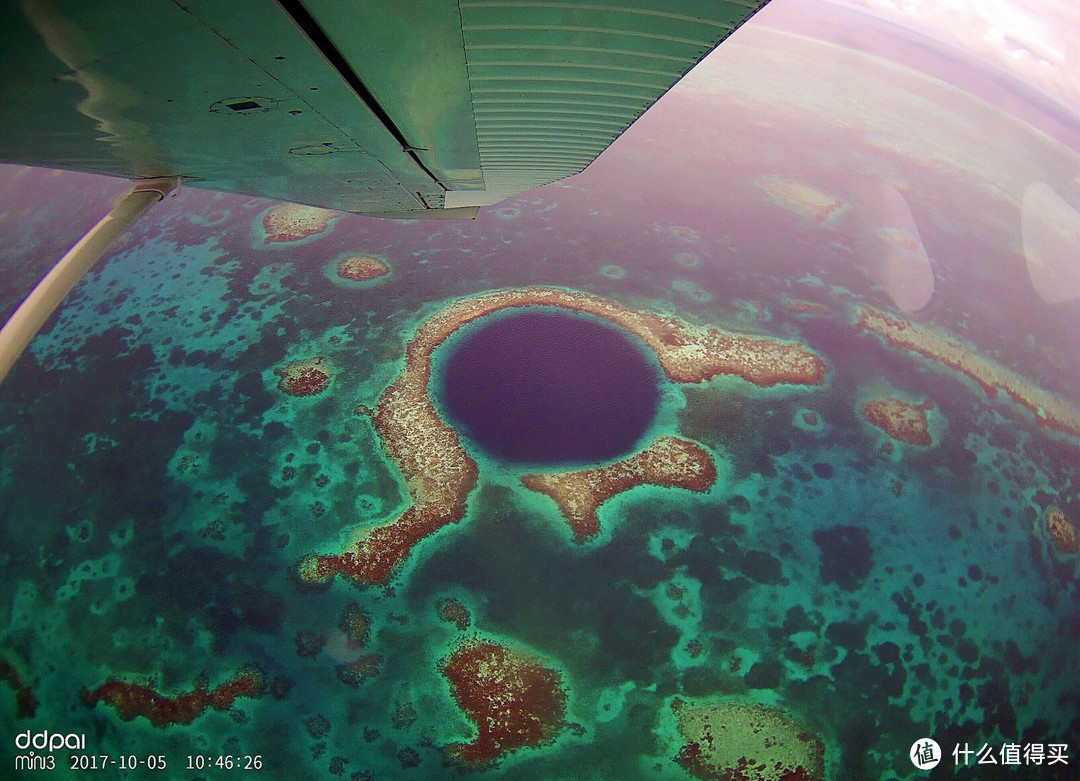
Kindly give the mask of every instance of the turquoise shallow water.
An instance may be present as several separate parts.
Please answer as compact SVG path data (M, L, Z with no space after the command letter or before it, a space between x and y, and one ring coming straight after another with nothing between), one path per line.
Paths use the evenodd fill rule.
M205 758L260 756L263 777L384 779L457 776L444 749L475 734L439 669L464 636L503 642L558 672L567 691L565 721L548 746L509 752L498 764L468 771L477 778L685 778L672 702L745 702L783 709L823 741L828 778L923 777L906 757L913 741L931 735L942 745L1079 744L1077 557L1054 552L1042 516L1054 504L1080 523L1077 440L1049 430L1018 404L988 396L968 377L853 328L857 305L890 308L889 299L847 252L848 229L777 207L751 177L734 178L722 209L692 197L680 202L648 189L640 171L602 169L519 197L471 222L399 223L344 216L302 242L267 243L262 226L271 202L190 190L152 210L84 280L0 388L0 637L5 674L0 686L1 767L14 767L13 736L24 731L85 735L87 754L164 758L177 777L223 777ZM662 382L659 412L647 436L678 433L708 450L719 476L705 494L645 485L617 496L600 509L601 534L579 546L551 500L518 484L521 470L474 451L481 475L464 518L419 543L388 587L299 588L293 573L303 555L340 552L350 531L394 519L408 505L407 491L365 413L403 368L406 342L418 325L464 295L537 283L578 290L683 321L804 343L830 366L824 385L762 388L730 376L692 385ZM1062 361L1076 310L1042 308L1007 265L989 263L1004 246L998 203L974 200L971 234L924 231L940 265L937 305L916 317L1076 404L1076 365ZM121 187L78 175L4 169L4 312ZM147 684L168 697L225 683L246 664L260 668L263 692L199 714L189 725L157 726L79 697L110 679ZM893 441L858 412L865 401L884 397L931 403L929 448ZM319 355L331 374L327 390L310 398L286 395L274 370ZM364 285L336 283L335 261L353 253L385 259L393 273ZM955 185L940 171L920 171L914 190L939 193ZM465 631L440 617L438 606L452 597L470 613ZM1023 777L1022 768L979 769L978 778ZM362 614L369 636L358 639L344 619ZM62 777L103 777L71 769L58 751ZM1022 314L1026 333L1004 327ZM129 777L155 777L144 764ZM911 196L920 216L930 203ZM950 761L934 777L952 777Z

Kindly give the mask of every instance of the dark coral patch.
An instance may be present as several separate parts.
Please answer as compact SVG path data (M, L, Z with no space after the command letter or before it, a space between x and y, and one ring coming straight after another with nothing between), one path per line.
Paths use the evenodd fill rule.
M820 579L823 584L835 583L844 591L853 591L861 586L872 568L872 550L866 530L858 527L847 525L842 525L814 531L813 540L820 552Z
M740 563L740 568L743 574L756 582L764 584L776 584L782 582L781 561L765 551L750 550L744 555Z
M746 685L752 689L777 689L780 683L782 668L778 661L758 661L751 666L744 678Z
M379 674L382 662L381 654L366 654L352 662L336 665L335 670L337 677L341 682L353 687L357 687L365 681Z
M371 635L371 618L361 610L358 603L352 602L346 608L339 623L339 627L345 636L350 649L359 648L367 644Z
M826 630L826 637L836 645L854 651L860 650L865 647L868 628L868 623L845 622L837 622L829 625Z
M958 658L965 663L972 664L978 660L979 656L979 651L977 645L966 639L962 639L957 643L956 650Z
M327 638L307 630L298 630L295 637L296 651L297 655L303 658L312 658L318 655L327 642Z
M33 718L38 705L38 700L30 684L26 682L14 665L5 659L0 658L0 681L6 681L15 693L16 713L16 718Z

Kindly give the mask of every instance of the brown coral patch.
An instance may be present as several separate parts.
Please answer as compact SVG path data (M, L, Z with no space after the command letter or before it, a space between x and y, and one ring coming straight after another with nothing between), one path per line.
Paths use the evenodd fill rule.
M6 682L15 693L16 719L31 718L35 715L39 702L30 683L26 681L24 676L13 662L5 658L0 658L0 681Z
M80 695L81 701L93 708L100 700L112 706L123 721L130 721L139 716L144 716L155 728L176 724L189 724L209 707L222 712L228 710L236 699L243 697L257 698L262 696L264 688L264 674L252 665L246 665L230 680L213 689L208 689L203 682L197 682L193 690L171 698L145 684L125 682L111 677L102 685L91 691L84 690Z
M1062 554L1074 554L1080 551L1080 538L1076 528L1062 509L1053 505L1046 508L1044 519L1048 533L1056 549Z
M859 310L856 328L877 334L893 346L913 351L972 379L992 398L1001 390L1014 402L1028 409L1042 425L1058 432L1080 437L1080 410L1065 399L1041 388L1037 384L927 326L893 316L871 307L863 306Z
M449 745L446 753L463 763L473 765L495 762L507 752L525 747L534 747L551 742L564 724L566 693L559 673L530 656L500 644L488 641L473 640L460 645L440 665L442 673L449 683L454 700L477 729L478 734L471 742Z
M471 622L471 615L467 608L458 600L454 598L444 598L439 600L436 604L437 615L442 621L454 624L458 630L463 631L467 629Z
M288 203L271 208L262 218L262 225L265 235L264 244L295 242L327 231L331 222L341 213L303 205Z
M608 466L571 472L530 474L522 477L521 482L526 488L548 495L555 501L573 533L575 541L582 542L596 535L600 529L597 511L602 504L618 494L640 485L678 487L699 492L706 491L715 481L717 472L711 456L695 442L667 435L656 440L639 453Z
M336 665L335 670L337 676L340 681L352 687L357 687L367 680L376 676L380 673L383 657L377 654L366 654L351 662Z
M863 404L861 411L866 420L893 438L914 445L929 446L933 443L930 431L928 413L934 406L930 401L917 405L895 398L874 399Z
M378 258L370 256L348 256L338 261L336 273L338 277L342 279L357 282L370 281L385 276L390 273L390 267L386 262Z
M282 367L277 368L274 372L279 378L278 389L291 396L311 396L322 392L328 386L331 374L331 367L320 355L315 358L293 361Z

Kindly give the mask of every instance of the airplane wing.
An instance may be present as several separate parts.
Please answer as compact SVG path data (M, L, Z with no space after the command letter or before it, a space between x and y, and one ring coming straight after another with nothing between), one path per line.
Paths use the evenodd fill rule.
M133 179L182 177L186 185L272 198L350 212L391 216L451 216L581 171L683 75L769 0L631 0L605 6L581 1L361 0L23 0L0 4L0 39L2 43L0 161L92 172Z

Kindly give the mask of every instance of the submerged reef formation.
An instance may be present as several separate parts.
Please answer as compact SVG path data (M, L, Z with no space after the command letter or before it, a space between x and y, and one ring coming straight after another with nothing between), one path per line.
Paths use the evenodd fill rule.
M980 385L991 399L1000 390L1016 403L1028 409L1042 425L1058 432L1080 437L1080 410L1063 398L1043 389L1035 383L952 339L926 326L902 319L868 306L858 308L857 328L875 333L893 346L912 351L965 375Z
M865 528L851 525L837 525L815 530L812 535L812 539L819 552L820 561L819 580L824 585L834 583L842 590L852 592L860 588L872 572L874 551Z
M869 400L861 406L861 411L866 420L893 438L913 445L930 446L933 442L930 430L928 412L935 407L929 400L925 401L921 404L916 405L894 397Z
M495 642L473 639L459 645L439 666L449 684L453 698L479 733L471 742L454 744L446 747L447 754L468 766L497 762L506 752L526 747L537 747L552 741L564 724L567 697L560 674L535 658Z
M390 266L381 259L372 256L358 255L353 255L341 259L337 264L336 275L342 279L355 282L365 282L380 278L390 273Z
M342 663L335 666L335 673L341 682L353 687L357 687L367 680L380 674L383 658L380 654L364 654L351 662Z
M412 502L400 517L386 524L354 532L346 551L337 555L309 555L300 561L295 572L302 587L325 587L337 573L359 584L385 583L416 543L448 524L458 522L465 514L467 497L477 483L478 467L463 447L457 433L440 418L428 394L433 352L453 333L467 323L502 309L532 306L560 307L606 319L638 336L654 352L667 377L677 383L698 383L718 375L735 375L763 388L785 383L815 386L825 382L827 368L823 358L798 343L692 326L676 318L630 309L597 296L554 288L533 287L497 291L458 300L420 325L407 345L405 367L381 397L371 417L388 458L398 466Z
M820 738L806 730L784 712L761 705L736 702L696 705L676 699L672 704L681 738L684 742L674 760L698 779L723 779L743 781L819 781L824 778L824 746Z
M242 697L257 698L262 696L264 689L264 673L253 665L244 665L233 678L213 689L208 689L205 681L197 681L194 690L169 698L148 685L126 682L111 677L97 689L81 691L80 698L85 704L93 708L100 700L112 706L123 721L130 721L139 716L144 716L155 728L176 724L189 724L209 707L219 711L228 710L236 699Z
M467 608L458 600L451 597L438 600L436 604L436 608L437 614L440 620L455 625L459 631L463 631L467 630L471 622L471 615Z
M1063 554L1074 554L1080 551L1080 538L1076 529L1064 511L1059 506L1051 505L1045 509L1044 518L1047 531L1056 549Z
M315 658L327 644L329 638L309 630L298 630L295 635L294 639L297 656L303 658Z
M715 482L717 472L712 457L697 443L667 435L656 440L639 453L607 466L570 472L529 474L522 477L520 482L527 488L547 495L555 501L573 533L575 541L580 543L596 535L600 529L597 511L602 504L618 494L640 485L651 485L682 488L703 493Z
M315 358L293 361L282 367L277 368L274 372L279 378L278 389L291 396L309 396L319 394L328 386L332 370L330 366L320 355Z
M7 659L0 657L0 681L6 682L15 694L16 719L31 718L35 715L39 702L30 684L25 681L24 677L13 663Z
M797 315L824 316L830 315L831 311L825 306L819 303L802 299L789 298L784 301L784 307L789 311Z
M319 208L289 203L271 208L262 218L262 226L266 235L264 240L266 244L295 242L327 231L333 219L340 217L340 213Z
M362 648L369 641L371 633L371 618L362 611L358 603L352 601L346 608L339 623L339 627L345 636L349 649Z

